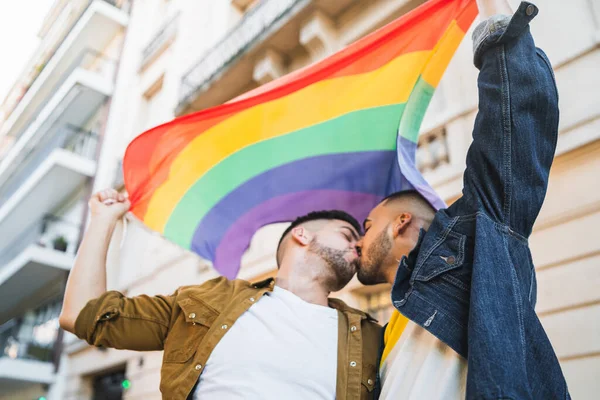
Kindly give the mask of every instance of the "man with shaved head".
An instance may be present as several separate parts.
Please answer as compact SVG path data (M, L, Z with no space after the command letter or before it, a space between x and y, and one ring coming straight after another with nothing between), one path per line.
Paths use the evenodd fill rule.
M533 225L543 202L558 135L558 96L550 63L543 52L535 47L528 25L538 12L537 6L523 1L514 16L506 0L477 0L483 20L473 32L475 66L479 69L479 105L473 133L473 142L467 155L463 195L448 208L437 211L417 191L405 191L390 195L373 209L364 223L365 237L357 244L362 254L357 278L366 285L385 283L392 285L391 298L395 311L385 329L379 373L381 399L570 399L568 389L556 355L534 310L536 299L535 271L528 244Z

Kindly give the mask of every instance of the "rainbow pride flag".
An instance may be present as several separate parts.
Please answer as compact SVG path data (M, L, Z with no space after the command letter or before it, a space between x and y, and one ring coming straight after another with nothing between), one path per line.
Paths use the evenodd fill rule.
M181 117L141 134L128 147L124 160L125 184L132 203L131 211L149 227L175 243L209 260L222 275L233 278L239 270L241 257L255 232L264 225L292 220L311 211L323 209L343 209L361 221L383 197L397 190L415 188L425 195L436 208L445 206L415 168L416 144L420 125L429 102L448 64L477 13L475 0L432 0L328 58L255 89L225 104Z

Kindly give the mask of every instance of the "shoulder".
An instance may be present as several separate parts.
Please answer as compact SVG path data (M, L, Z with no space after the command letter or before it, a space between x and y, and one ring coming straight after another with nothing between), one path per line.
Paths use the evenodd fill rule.
M211 298L218 297L222 299L229 298L245 290L257 290L270 285L272 280L272 279L254 283L241 279L237 279L231 280L225 277L220 276L197 285L193 285L183 286L178 289L176 293L177 300L187 299L191 297L197 300L205 300L205 298Z

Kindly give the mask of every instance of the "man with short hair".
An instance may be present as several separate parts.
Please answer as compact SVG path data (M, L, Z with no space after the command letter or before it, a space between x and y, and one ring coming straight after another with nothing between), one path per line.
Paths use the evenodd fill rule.
M253 284L243 280L231 280L221 277L198 285L181 287L171 296L140 296L129 298L116 291L107 291L105 266L109 240L116 223L129 208L128 199L113 190L105 190L93 196L90 202L91 218L68 281L60 321L62 327L93 345L134 350L164 350L160 388L164 399L372 399L376 376L376 368L381 328L367 314L349 307L340 300L329 298L330 293L344 287L355 273L358 259L356 244L359 238L360 225L352 216L340 211L325 211L311 213L294 221L282 236L277 254L279 271L276 278Z
M550 63L543 52L535 47L528 25L539 10L532 4L523 1L514 16L506 0L478 0L480 15L486 18L473 32L475 66L479 69L479 108L473 132L473 142L467 154L463 196L446 209L437 211L415 190L390 195L373 209L364 223L365 236L358 244L362 254L358 277L363 284L392 283L391 299L396 310L385 329L380 368L381 399L540 399L569 399L568 389L557 358L534 309L536 298L535 272L528 244L528 238L543 202L558 135L558 96Z

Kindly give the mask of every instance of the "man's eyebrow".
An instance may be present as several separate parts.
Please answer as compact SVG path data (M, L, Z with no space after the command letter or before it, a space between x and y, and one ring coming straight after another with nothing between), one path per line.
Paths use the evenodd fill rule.
M351 228L347 226L341 226L341 228L344 228L350 231L352 235L355 240L358 240L359 238L357 234L354 229Z
M366 224L369 222L371 222L371 219L368 218L364 220L363 225L363 230L366 230Z

